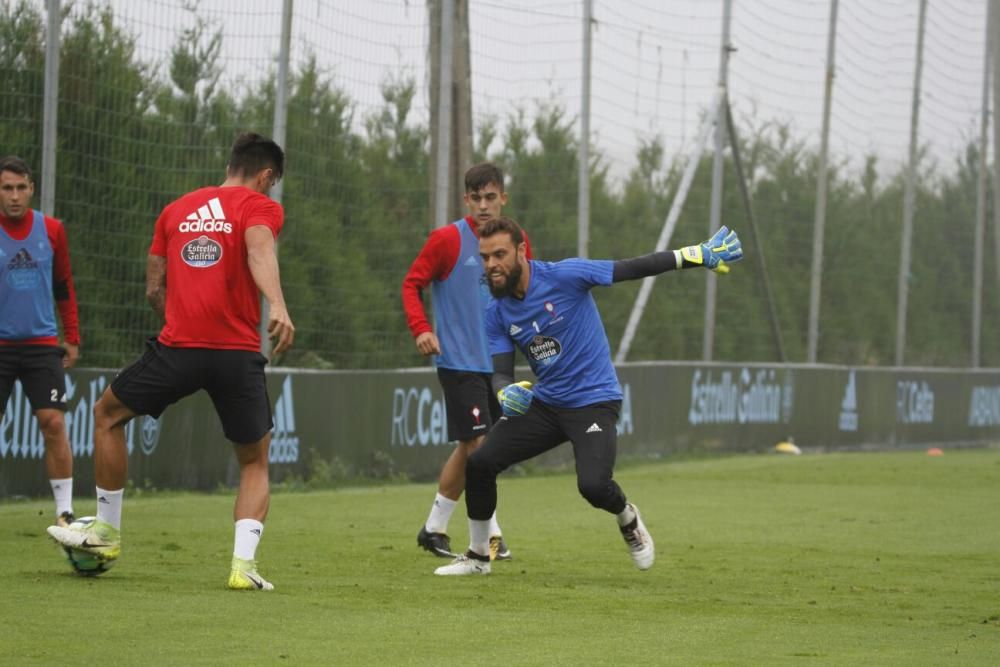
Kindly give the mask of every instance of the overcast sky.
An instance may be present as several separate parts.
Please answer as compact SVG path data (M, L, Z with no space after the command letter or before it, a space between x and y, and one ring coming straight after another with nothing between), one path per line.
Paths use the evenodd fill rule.
M670 152L688 147L696 133L700 112L709 104L718 76L724 0L593 0L595 21L592 84L592 126L597 146L619 176L632 166L638 141L661 135ZM907 154L916 46L918 0L840 0L830 149L838 156L855 158L874 151L895 167ZM580 113L583 0L470 0L474 111L477 120L503 117L520 107L532 112L537 100L554 99L574 118ZM758 124L775 120L790 124L798 136L817 144L821 122L830 0L734 0L731 33L730 92L738 122L751 114ZM357 102L359 117L379 106L379 83L400 72L414 76L421 89L419 116L427 118L426 69L427 21L425 3L417 0L294 0L292 64L314 53L323 68ZM948 161L978 130L983 70L986 0L929 0L919 136L939 159ZM280 35L281 0L200 0L198 13L225 32L224 61L227 79L255 79L272 67ZM178 31L194 23L180 0L108 0L140 40L142 57L164 63Z

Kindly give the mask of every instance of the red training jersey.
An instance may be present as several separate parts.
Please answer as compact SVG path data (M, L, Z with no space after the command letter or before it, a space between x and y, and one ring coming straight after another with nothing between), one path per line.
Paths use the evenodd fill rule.
M165 323L158 340L169 347L223 349L260 350L260 294L249 268L245 232L253 226L261 225L269 227L276 239L285 221L281 205L262 194L241 186L227 187L213 186L194 191L176 200L164 209L157 221L149 254L166 258L166 294Z
M55 305L62 323L63 333L66 342L73 345L80 345L81 340L79 327L78 306L72 275L67 236L61 221L44 215L46 233L53 250L52 282ZM10 219L0 213L0 226L13 240L20 241L28 237L32 229L33 210L29 209L21 219ZM47 336L38 338L14 341L0 341L0 345L58 345L58 339Z
M402 300L408 326L414 338L433 329L426 316L421 292L433 281L444 281L454 268L460 254L461 238L453 223L443 227L433 230L405 276L402 287ZM466 215L465 221L478 237L478 229L474 219ZM532 258L531 246L526 231L524 237L528 259Z

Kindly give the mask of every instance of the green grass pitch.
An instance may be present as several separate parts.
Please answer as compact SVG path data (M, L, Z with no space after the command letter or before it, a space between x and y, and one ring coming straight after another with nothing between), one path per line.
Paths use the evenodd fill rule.
M611 517L582 501L569 474L501 478L500 520L516 560L495 564L489 577L439 578L431 571L445 562L417 549L414 538L433 498L433 484L394 485L275 495L259 555L261 572L277 586L272 594L225 591L232 537L230 495L156 494L125 500L123 557L111 572L95 580L75 576L44 533L50 500L0 504L0 610L0 664L347 665L816 665L1000 665L1000 449L979 449L929 457L921 452L781 456L763 455L623 466L616 476L641 511L657 545L657 563L648 573L634 570ZM463 505L450 525L456 549L468 544ZM78 500L77 515L93 513L92 498Z

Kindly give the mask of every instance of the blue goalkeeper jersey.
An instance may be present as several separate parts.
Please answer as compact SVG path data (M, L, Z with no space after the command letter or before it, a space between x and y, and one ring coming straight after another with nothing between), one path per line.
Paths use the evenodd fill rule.
M533 389L536 398L549 405L573 408L622 398L621 388L611 358L609 345L602 321L590 291L595 286L612 285L613 261L568 259L554 263L530 260L530 278L524 300L510 296L492 301L488 307L485 320L491 355L513 352L515 345L524 354L538 379Z

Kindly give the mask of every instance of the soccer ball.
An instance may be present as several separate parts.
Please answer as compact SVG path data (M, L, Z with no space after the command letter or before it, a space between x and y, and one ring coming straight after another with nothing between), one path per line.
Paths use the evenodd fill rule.
M73 548L63 546L63 550L67 560L75 572L82 576L98 576L108 571L115 561L105 561L92 554ZM70 529L81 530L88 528L97 518L91 516L78 518L69 525Z

